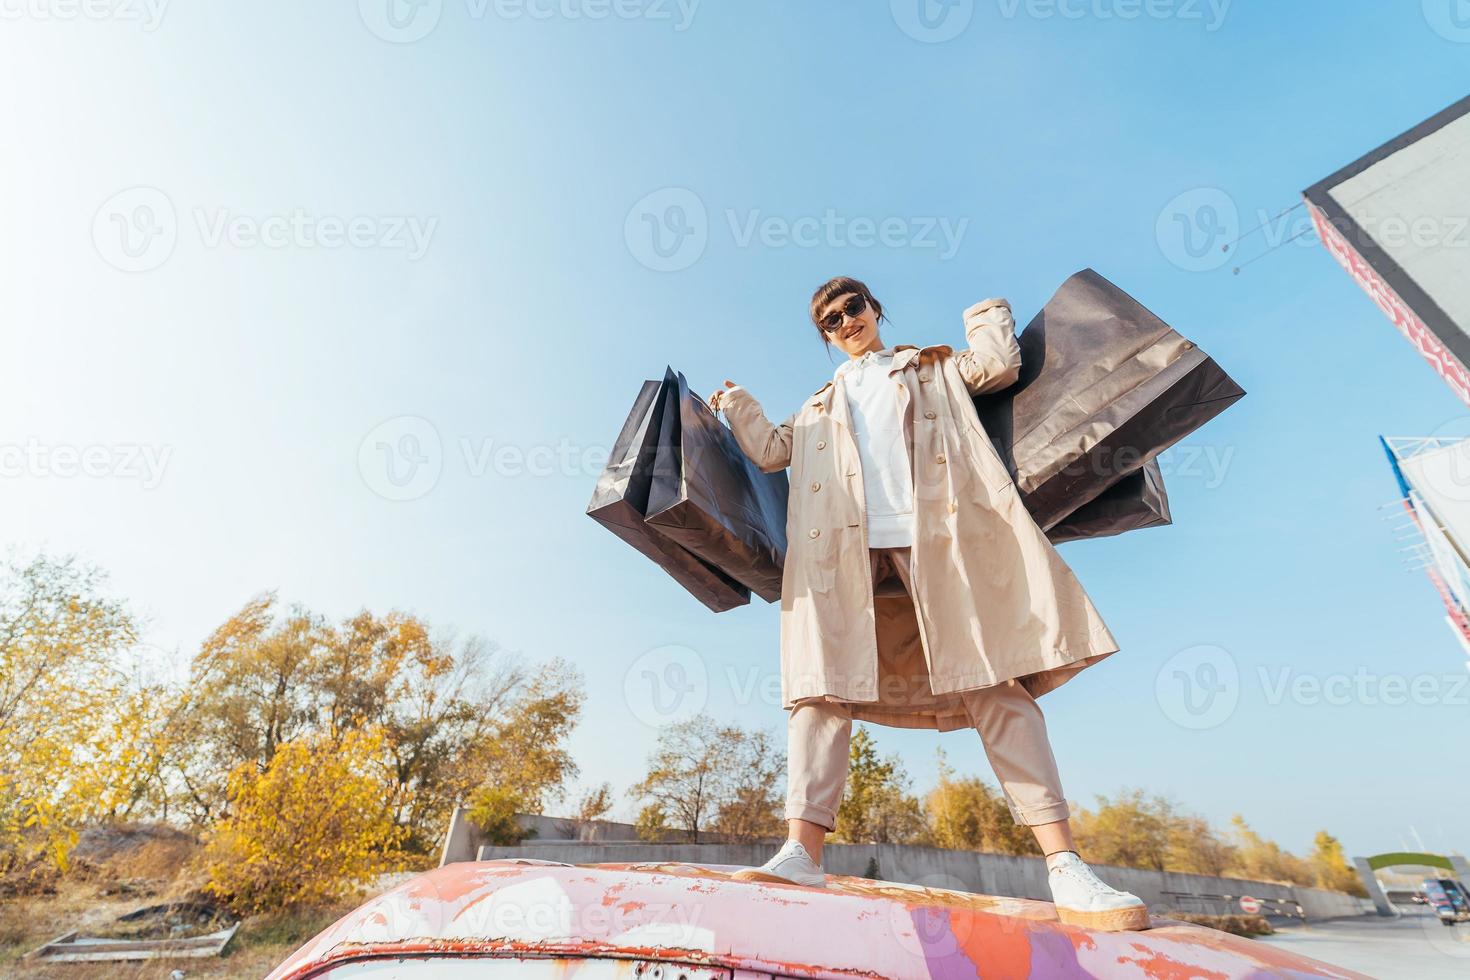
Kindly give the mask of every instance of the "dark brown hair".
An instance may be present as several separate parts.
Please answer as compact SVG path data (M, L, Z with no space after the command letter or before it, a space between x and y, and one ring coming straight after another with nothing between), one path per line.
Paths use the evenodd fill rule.
M810 314L812 321L825 345L830 349L830 340L818 321L819 314L833 299L848 293L855 293L861 295L873 310L877 319L881 324L885 319L881 305L862 281L846 276L840 276L831 279L816 290L811 301Z

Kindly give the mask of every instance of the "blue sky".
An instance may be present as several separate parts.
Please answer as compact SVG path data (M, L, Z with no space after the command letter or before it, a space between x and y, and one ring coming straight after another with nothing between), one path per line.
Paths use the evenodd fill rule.
M0 444L32 448L0 481L6 546L85 554L150 618L149 643L185 658L210 629L263 588L333 615L398 607L536 659L562 655L584 670L590 697L573 745L587 781L634 782L657 733L647 677L687 681L681 707L780 732L785 716L768 693L777 665L777 607L760 602L716 617L583 513L604 454L641 382L673 364L701 391L735 378L781 418L834 369L804 316L811 289L834 273L865 278L889 310L886 343L964 343L959 312L982 297L1007 295L1023 323L1072 271L1095 266L1217 357L1250 395L1165 459L1175 526L1063 548L1124 649L1043 700L1068 796L1082 803L1131 785L1162 793L1222 824L1236 811L1294 850L1327 826L1356 854L1416 845L1463 849L1470 791L1456 775L1467 715L1466 666L1426 578L1403 569L1385 509L1395 493L1376 435L1463 432L1464 409L1333 260L1310 240L1284 246L1237 277L1190 254L1175 215L1207 242L1209 204L1227 232L1294 205L1301 189L1466 94L1470 46L1449 5L1089 0L1058 5L991 0L942 9L883 4L445 1L389 11L382 1L220 6L113 0L69 18L63 5L32 0L4 8L0 260ZM877 730L924 789L940 744L957 767L989 774L976 737ZM1202 657L1232 706L1201 726L1179 701L1178 671L1203 682ZM1301 230L1301 211L1244 243L1245 258ZM1428 678L1429 697L1395 704L1383 678ZM1369 696L1313 697L1309 686L1358 676Z

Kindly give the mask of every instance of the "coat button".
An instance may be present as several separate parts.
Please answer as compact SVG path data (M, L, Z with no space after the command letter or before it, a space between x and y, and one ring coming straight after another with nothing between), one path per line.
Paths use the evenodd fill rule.
M949 503L949 512L957 512L957 502L952 498Z
M936 455L936 461L941 464L946 462L945 454L941 453Z
M936 418L936 413L932 411L925 411L925 418L932 419Z
M819 490L822 484L818 481L814 481L811 485L811 490L815 492Z
M819 529L815 528L811 528L809 532L809 537L814 538L818 537L819 533Z
M925 382L929 380L929 375L925 374L920 374L920 380Z
M816 444L816 449L821 450L825 448L826 444L825 440L819 440Z

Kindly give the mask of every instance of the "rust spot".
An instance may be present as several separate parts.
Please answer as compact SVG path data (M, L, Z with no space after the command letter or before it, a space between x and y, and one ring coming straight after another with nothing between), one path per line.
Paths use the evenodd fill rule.
M1118 956L1118 963L1137 963L1146 976L1166 980L1228 980L1228 974L1220 971L1211 970L1182 962L1159 951L1134 942L1132 946L1143 954L1138 957Z

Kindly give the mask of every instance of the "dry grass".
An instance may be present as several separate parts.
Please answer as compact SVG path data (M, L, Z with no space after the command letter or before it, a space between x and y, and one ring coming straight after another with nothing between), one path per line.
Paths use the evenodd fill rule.
M8 899L0 903L0 976L20 978L66 978L72 980L157 980L176 968L184 971L189 978L262 978L294 950L354 906L355 902L342 907L287 915L256 916L246 919L222 957L211 959L186 959L112 963L39 964L22 958L47 941L74 929L94 933L105 931L117 916L144 905L166 900L160 895L106 893L105 882L63 880L55 894Z
M131 962L40 964L24 957L46 942L73 930L95 935L110 932L118 916L147 905L200 899L202 880L191 863L200 846L193 837L166 827L145 825L88 831L75 852L73 869L67 876L43 875L18 876L0 889L0 977L88 980L156 980L179 968L190 978L262 978L303 943L358 903L357 899L335 908L246 918L222 957L207 959L171 959Z
M1206 926L1240 936L1251 937L1274 934L1275 930L1266 918L1259 915L1220 915L1171 911L1158 913L1170 919Z

